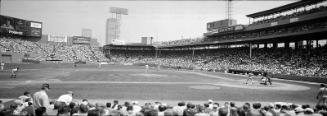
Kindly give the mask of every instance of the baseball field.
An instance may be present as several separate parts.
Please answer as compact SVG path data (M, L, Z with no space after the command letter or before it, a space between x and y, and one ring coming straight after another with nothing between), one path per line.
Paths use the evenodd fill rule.
M272 79L273 84L268 86L259 84L260 78L254 78L254 84L244 84L248 76L229 74L218 72L212 72L198 71L182 70L164 69L158 70L154 68L150 68L147 72L143 66L132 66L114 65L112 64L102 65L100 69L97 64L82 64L74 68L72 64L6 64L5 70L0 71L0 99L14 99L21 95L26 91L33 93L39 90L42 83L49 83L51 88L48 94L51 99L55 99L67 91L74 91L74 99L109 100L107 101L116 100L161 101L176 103L179 101L206 101L209 99L216 101L252 102L289 102L303 104L316 104L315 97L318 91L319 85L316 83L298 82L278 79ZM17 74L17 78L10 78L11 69L15 67L21 67Z

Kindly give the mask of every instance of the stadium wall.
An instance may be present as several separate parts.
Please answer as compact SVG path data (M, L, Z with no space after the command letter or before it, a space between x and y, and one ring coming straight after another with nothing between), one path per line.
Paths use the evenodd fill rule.
M0 58L2 62L7 63L22 63L22 58L23 60L24 55L20 53L8 52L0 52Z

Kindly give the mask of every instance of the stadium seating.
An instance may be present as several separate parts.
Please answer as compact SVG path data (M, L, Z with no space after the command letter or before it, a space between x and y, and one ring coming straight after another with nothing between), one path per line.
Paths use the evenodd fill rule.
M294 12L291 14L284 15L280 15L276 17L262 20L256 21L250 24L253 25L265 23L268 23L273 22L284 19L296 17L304 15L313 13L322 11L326 11L327 9L327 7L325 6L318 6L320 7L316 7L311 9L306 9L308 10L305 9L301 11L295 12Z
M140 63L155 64L169 67L174 68L178 67L188 69L215 70L223 71L231 69L241 70L260 71L265 71L274 74L295 75L299 76L318 77L327 77L327 66L324 65L326 61L327 57L326 45L323 47L318 47L314 49L310 50L310 54L308 54L308 49L292 49L280 48L260 49L258 48L253 50L252 58L250 58L248 52L248 48L233 48L225 49L205 50L201 50L195 51L195 55L192 57L192 51L176 51L172 52L168 51L162 51L157 59L153 54L145 52L139 51L138 52L132 51L126 51L122 52L114 51L111 52L111 60L122 64L125 63L135 64ZM312 57L307 56L310 55Z
M33 42L20 39L21 38L15 38L3 37L1 38L0 39L0 51L5 52L14 52L24 54L25 58L27 59L39 61L54 60L61 60L61 62L69 63L70 62L81 61L92 62L103 61L107 61L107 57L106 59L104 55L98 48L93 48L87 45L75 45L69 46L63 43L48 42L48 43Z

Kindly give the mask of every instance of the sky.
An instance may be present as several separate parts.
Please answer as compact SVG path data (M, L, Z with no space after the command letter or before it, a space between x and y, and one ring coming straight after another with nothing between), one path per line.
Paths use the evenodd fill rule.
M227 5L226 1L209 1L198 1L194 0L190 1L185 0L179 1L172 0L168 1L161 0L159 1L153 0L141 1L143 0L125 1L87 0L1 0L1 15L3 15L30 20L39 21L43 23L42 32L44 34L61 35L74 36L81 35L81 31L84 27L92 30L92 37L96 38L102 46L104 45L105 39L106 19L111 17L109 10L110 7L119 7L128 9L128 15L123 15L122 20L120 38L128 43L136 43L141 41L141 37L154 37L154 41L167 41L201 37L206 31L206 23L209 22L226 19L226 5ZM232 1L232 18L237 20L238 24L248 24L249 20L246 15L280 6L290 3L295 2L295 0L262 1L256 0L251 1L241 0L241 1Z

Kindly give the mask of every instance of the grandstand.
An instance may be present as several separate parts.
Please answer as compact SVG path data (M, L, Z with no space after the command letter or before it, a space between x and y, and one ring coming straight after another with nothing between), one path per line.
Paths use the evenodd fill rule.
M264 71L274 75L289 75L311 77L326 77L326 56L325 52L327 39L325 34L327 27L327 18L326 1L322 0L316 1L300 1L268 10L247 15L251 23L235 30L233 28L214 31L211 30L203 34L206 36L202 39L197 39L177 40L169 42L162 42L157 49L147 50L142 54L138 56L128 56L129 59L133 58L142 60L132 60L135 62L145 63L145 59L149 63L153 63L158 64L158 61L169 58L166 62L159 62L163 65L175 67L181 67L189 69L197 69L214 71L231 71L235 70L252 71ZM127 52L116 52L119 54L127 54L133 50L124 50ZM110 47L104 47L107 55ZM112 54L116 49L111 49ZM157 53L158 59L153 54ZM140 56L145 56L143 60ZM137 48L142 50L142 47ZM267 18L269 16L274 18ZM175 60L177 62L171 63Z

